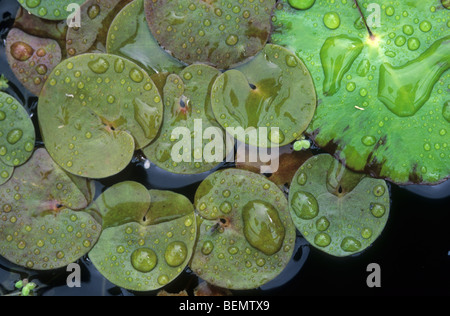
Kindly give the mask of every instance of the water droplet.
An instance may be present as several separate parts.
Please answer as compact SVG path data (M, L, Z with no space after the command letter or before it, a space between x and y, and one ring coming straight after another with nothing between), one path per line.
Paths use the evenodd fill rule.
M130 72L130 78L135 82L139 83L143 81L144 77L143 72L136 68L133 68Z
M442 114L444 118L445 118L447 122L450 122L450 101L446 101L443 107L443 109Z
M31 46L26 43L22 42L19 41L12 44L10 50L12 56L17 60L21 61L25 61L27 60L34 54L34 50Z
M289 3L293 8L301 10L306 10L310 8L314 5L315 1L316 0L288 0Z
M96 60L90 61L88 64L89 68L95 73L100 74L106 73L108 70L110 66L108 61L105 59L101 57L100 57Z
M0 121L1 121L5 120L6 116L5 112L1 111L0 112Z
M321 216L316 222L316 229L320 231L325 231L329 228L330 224L329 220L324 216Z
M248 242L254 247L267 255L271 255L280 250L285 236L285 228L279 217L278 211L270 204L264 201L257 200L248 202L243 208L242 215L244 223L244 234Z
M385 192L385 187L382 185L377 185L373 190L373 194L378 197L381 197Z
M117 58L119 59L116 59L114 67L115 72L120 73L122 73L123 72L125 68L125 64L124 62L121 58Z
M23 135L23 131L19 129L13 129L8 133L7 138L8 143L12 144L11 145L15 144L21 139Z
M48 70L46 66L47 65L42 64L38 64L40 65L37 65L35 69L36 69L36 72L40 75L44 75L46 74Z
M201 251L204 255L208 255L212 252L214 248L214 244L210 241L205 241L203 244Z
M226 44L230 46L233 46L237 44L239 40L238 36L237 36L233 34L232 34L228 36L226 40Z
M340 25L340 17L338 13L334 12L329 12L325 14L323 20L326 27L333 30L338 28Z
M228 190L224 190L222 193L222 195L226 198L230 196L231 192Z
M153 270L157 264L158 259L157 258L156 254L152 249L148 248L139 248L132 253L131 258L131 263L134 268L138 271L143 273L147 273Z
M285 138L285 136L283 132L278 128L271 128L271 130L269 133L268 137L271 142L275 144L280 144L284 142Z
M294 194L291 202L291 206L295 213L299 218L307 220L315 218L319 212L319 207L316 199L310 192L299 191Z
M373 146L376 142L376 138L373 136L363 136L361 140L364 145L369 146Z
M297 58L295 56L291 55L287 55L286 58L286 64L290 67L296 67L298 65Z
M157 280L160 285L164 285L168 283L169 281L169 279L167 275L160 275Z
M95 18L99 15L100 11L100 7L96 4L94 4L89 7L87 12L90 19L94 19Z
M65 253L63 251L59 251L56 253L56 257L59 259L63 259L65 257Z
M353 252L358 251L361 247L361 243L356 239L352 237L345 237L342 241L340 247L341 245L341 249L347 252Z
M297 183L300 185L305 185L307 181L307 175L303 172L302 172L298 175L297 179Z
M415 37L412 37L408 39L408 49L412 51L413 51L417 50L420 46L421 44L419 39Z
M225 214L227 214L231 212L232 208L232 207L231 203L230 203L226 201L224 202L220 205L220 211Z
M31 8L35 8L39 6L41 2L41 0L26 0L26 3L27 7Z
M365 239L367 239L371 237L372 235L372 230L369 228L363 228L361 231L361 236Z
M421 22L419 27L422 32L429 32L431 30L432 26L432 24L428 21L423 21Z
M120 254L125 252L125 248L122 246L118 246L116 249L116 251Z
M183 242L179 241L177 241L170 243L167 247L165 253L165 259L168 265L172 267L176 267L180 265L184 262L187 257L187 253L188 251L186 246Z
M403 26L403 32L404 34L409 36L413 34L414 33L414 29L413 26L407 24Z
M384 206L380 204L376 203L371 203L370 208L370 212L371 210L372 215L378 218L382 217L385 214L386 210Z
M391 6L388 6L385 11L386 13L386 15L391 16L393 16L395 13L395 8Z
M315 236L314 241L314 242L317 246L321 247L325 247L328 246L331 242L331 238L328 234L324 233L319 233Z

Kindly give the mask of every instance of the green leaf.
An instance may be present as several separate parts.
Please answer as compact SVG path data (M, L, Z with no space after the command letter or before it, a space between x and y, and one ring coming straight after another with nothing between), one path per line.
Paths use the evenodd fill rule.
M69 172L80 176L94 178L104 178L118 173L130 163L135 150L146 146L155 138L161 125L163 108L160 94L148 74L138 66L132 62L113 55L101 54L84 54L64 61L54 70L43 89L39 99L38 114L42 135L48 151L59 165Z
M123 8L122 12L118 13L110 26L107 39L107 52L113 54L127 58L137 63L150 74L164 72L177 73L183 69L184 65L174 58L161 48L149 29L144 10L144 0L136 0Z
M90 258L99 271L111 282L121 287L136 291L147 291L159 289L175 279L186 267L192 255L196 237L196 222L193 205L187 198L174 192L153 190L147 191L145 187L135 182L128 181L116 184L107 190L97 199L95 208L102 216L105 227L97 244L89 254Z
M204 1L196 0L187 2L183 0L158 0L145 2L145 10L148 23L151 31L162 47L173 54L173 56L189 65L197 62L206 63L221 69L227 69L255 55L265 46L271 31L271 16L276 0L270 0L255 2L247 0L239 2L227 0L223 1Z
M332 153L353 170L362 171L401 184L419 183L426 184L439 183L450 176L450 150L448 138L450 120L447 90L450 83L449 64L449 54L448 9L444 8L441 1L434 0L393 3L379 0L357 1L368 24L372 26L369 33L354 1L337 1L333 2L318 0L307 10L296 10L285 0L280 2L275 13L276 21L272 41L293 50L306 64L314 79L317 90L319 105L313 120L307 131L317 145ZM380 25L376 26L376 12L368 5L381 7Z
M0 92L0 159L2 163L0 165L0 178L5 179L12 174L12 170L6 166L12 167L21 165L29 159L34 149L35 141L35 131L34 126L25 108L14 98L8 94Z
M94 189L93 184L85 179L77 179L77 182L73 182L71 177L55 164L45 149L41 148L36 150L28 162L16 169L11 179L1 187L0 198L0 208L2 212L2 220L0 224L0 254L13 263L30 269L41 270L57 269L77 260L88 252L96 242L101 232L101 225L84 209L90 204Z
M142 150L147 158L161 168L177 174L198 174L212 169L223 162L227 153L226 134L215 120L211 110L210 93L212 85L221 71L207 65L197 64L186 68L178 75L173 74L168 77L164 86L164 104L165 108L164 119L159 135L150 145ZM202 135L210 130L213 135Z
M218 78L214 84L211 97L213 110L216 118L221 125L226 128L242 128L243 131L234 135L237 139L250 145L262 147L281 146L288 144L299 137L307 128L313 116L316 106L316 98L312 78L301 60L288 50L276 45L268 44L261 53L249 62L237 68L227 71ZM266 136L248 137L247 131L258 129L258 135L261 127L268 129ZM279 132L271 130L276 127Z
M352 172L343 166L329 154L320 154L309 159L299 168L292 182L289 195L290 212L295 225L305 238L316 248L334 256L347 256L362 251L371 245L381 233L388 219L390 206L389 191L384 180L371 178L364 175Z
M292 255L295 239L295 229L289 213L287 201L284 195L277 186L262 175L243 170L233 169L226 169L211 174L200 185L195 196L195 206L200 216L199 234L196 248L190 267L199 277L210 283L220 287L232 289L249 289L259 287L277 276L283 269L289 261Z
M87 0L18 0L21 6L23 6L27 11L36 16L50 20L66 20L73 11L69 10L68 12L68 5L72 4L72 3L80 5Z

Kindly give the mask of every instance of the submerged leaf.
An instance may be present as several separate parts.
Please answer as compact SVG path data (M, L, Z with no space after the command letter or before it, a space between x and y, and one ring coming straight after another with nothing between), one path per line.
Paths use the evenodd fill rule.
M312 7L305 10L297 10L291 7L287 0L282 0L275 13L277 21L272 39L274 43L285 46L293 51L306 62L315 82L320 105L307 132L314 140L316 144L334 155L349 168L393 181L399 184L419 183L424 184L439 183L450 176L450 145L449 141L450 115L447 89L450 83L449 59L448 11L439 0L416 1L406 1L393 5L380 0L361 0L357 1L372 33L365 27L355 1L331 1L317 0ZM368 6L380 5L379 26L375 15Z
M265 45L269 37L271 29L271 16L276 0L268 0L256 2L247 0L239 2L227 0L223 1L206 1L196 0L187 2L183 0L157 0L145 2L145 8L148 24L153 34L160 44L175 57L189 65L197 62L206 63L221 69L227 69L257 54Z
M163 108L160 94L148 74L132 62L113 55L101 54L85 54L63 61L55 70L44 87L40 96L38 109L39 121L43 138L48 151L59 165L69 172L83 177L104 178L118 173L130 163L135 150L146 146L155 138L161 125Z
M202 182L195 195L195 205L201 218L197 246L190 267L199 277L212 284L221 287L231 289L247 289L259 287L277 276L290 260L293 251L295 239L295 228L290 217L286 198L277 186L263 176L245 170L227 169L213 173Z
M388 219L390 206L389 191L384 180L371 178L361 174L355 173L347 169L331 156L327 154L321 154L308 159L298 170L291 185L289 197L290 212L295 225L305 238L315 247L334 256L346 256L362 251L371 245L381 233Z
M101 226L89 213L84 210L89 204L94 193L94 186L87 179L77 179L75 183L71 177L55 164L45 149L36 149L30 160L25 164L17 168L9 181L0 187L0 212L2 221L0 223L0 254L10 261L18 265L37 270L46 270L59 268L77 260L88 252L96 242L101 230Z
M101 215L105 226L99 241L89 254L90 258L99 271L109 280L113 283L124 288L137 291L147 291L159 289L173 280L182 272L187 265L192 255L196 237L196 223L193 206L187 198L174 192L153 190L147 191L145 187L135 182L128 181L119 183L108 189L97 199L95 208Z

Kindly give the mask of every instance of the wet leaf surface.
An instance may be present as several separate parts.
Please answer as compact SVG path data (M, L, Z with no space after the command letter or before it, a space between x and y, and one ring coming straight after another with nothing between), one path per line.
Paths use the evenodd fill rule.
M225 128L240 128L244 130L235 134L237 139L250 145L262 147L281 146L288 144L302 135L308 126L313 116L316 106L316 98L312 78L301 60L288 50L276 45L268 44L261 53L249 62L235 69L230 70L221 75L214 83L211 97L214 114L219 123ZM257 138L251 136L247 139L248 134L242 132L258 128L259 134ZM269 129L264 138L260 131L260 127Z
M368 247L376 240L383 230L389 216L390 205L389 190L384 180L371 178L364 175L355 173L347 169L331 156L327 154L321 154L308 159L298 170L291 185L289 197L290 212L295 225L302 234L314 247L334 256L347 256L362 251Z
M220 73L216 68L199 64L187 67L178 75L172 74L167 77L163 90L165 111L163 123L158 137L149 145L143 151L147 158L161 168L177 174L196 174L211 170L224 161L226 154L226 134L215 120L211 110L210 93L212 84Z
M67 171L84 177L103 178L116 174L125 168L131 161L134 151L148 145L157 135L162 119L162 99L151 78L138 66L130 61L116 56L104 54L84 54L69 59L59 64L44 87L39 99L38 114L42 136L49 152L55 160Z
M108 53L118 55L132 60L142 67L150 74L164 72L177 73L183 69L184 65L162 49L157 41L152 34L148 26L144 10L144 0L136 0L124 7L122 11L116 16L109 29L107 43L107 49Z
M271 15L275 4L274 0L255 2L246 0L238 3L234 1L201 1L197 0L189 2L178 0L145 1L145 10L148 24L153 34L160 44L176 58L188 64L199 62L207 63L220 69L227 69L257 54L265 45L269 37L271 29Z
M305 61L315 81L319 102L319 106L308 131L318 145L336 156L350 168L384 178L400 184L422 183L427 184L438 183L447 178L450 173L448 131L450 121L447 90L450 80L448 54L450 42L448 34L448 11L439 0L394 3L382 1L357 1L369 23L376 22L367 5L379 5L381 9L380 27L372 27L370 36L353 1L340 2L316 1L310 9L302 10L293 9L287 1L282 1L275 13L277 20L271 41L289 48Z
M14 98L8 94L0 92L0 159L4 165L13 167L21 165L29 159L34 149L35 143L35 131L34 126L25 108ZM5 169L0 172L0 178L6 179L4 178L1 172L8 172L11 176L11 170Z
M113 283L124 288L137 291L147 291L159 289L173 280L185 269L192 255L196 236L196 222L193 205L186 197L170 191L147 190L143 185L130 181L116 184L107 190L97 199L95 208L103 217L104 229L97 244L89 254L90 259L102 274Z
M71 177L55 164L45 149L36 149L30 161L16 169L11 179L0 187L0 212L2 221L0 223L0 252L3 257L16 264L30 269L41 270L57 269L77 260L88 252L96 242L101 230L101 226L89 213L83 210L89 205L94 193L94 188L89 180Z
M74 11L67 7L72 3L80 5L82 4L87 0L17 0L27 11L36 16L50 20L65 20Z
M199 234L196 248L190 267L200 278L212 284L223 288L234 289L243 289L256 288L276 277L281 272L292 256L295 238L295 229L289 214L287 200L278 187L263 176L245 170L227 169L213 173L203 181L196 192L195 201L195 206L200 216Z
M18 29L14 28L8 34L6 48L6 52L9 64L15 75L26 88L35 95L38 95L53 69L61 62L62 58L61 49L57 41L49 38L42 38L30 35Z

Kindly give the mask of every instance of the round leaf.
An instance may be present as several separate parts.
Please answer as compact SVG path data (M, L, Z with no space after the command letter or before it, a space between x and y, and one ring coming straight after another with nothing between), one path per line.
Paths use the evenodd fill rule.
M448 11L439 0L392 2L367 0L358 2L370 28L372 36L368 31L354 1L340 1L332 2L319 0L308 10L296 10L285 1L281 2L276 11L277 21L272 39L274 43L288 47L307 63L316 84L319 105L308 132L318 145L336 156L350 168L384 178L400 184L421 183L436 183L450 177L450 149L448 138L450 120L447 89L450 83L449 60ZM380 6L379 26L369 6Z
M18 166L26 162L30 157L34 149L35 141L35 131L34 126L25 108L14 98L6 93L0 92L0 159L2 163L8 166Z
M265 128L269 129L265 136L251 137L247 139L247 133L236 133L235 137L240 141L258 147L282 146L288 144L300 136L305 131L313 116L316 106L316 97L312 79L302 61L285 48L276 45L268 44L261 53L252 60L238 68L226 72L219 77L214 84L211 97L214 114L220 124L226 128L241 128L246 131L258 129Z
M201 218L197 245L190 266L199 277L210 283L220 287L232 289L249 289L259 287L277 276L283 269L289 261L292 255L295 241L295 229L290 216L287 201L284 195L276 185L261 175L244 170L232 169L228 169L214 172L202 182L195 195L195 205Z
M199 62L210 64L221 69L227 69L255 55L263 48L267 41L271 30L271 16L276 0L270 0L255 2L247 0L239 2L227 0L223 1L210 1L158 0L145 2L145 9L148 23L153 34L160 44L175 57L188 64Z
M189 200L183 196L169 191L147 190L140 184L128 181L117 184L107 190L98 198L96 207L106 225L98 242L89 254L90 258L99 271L109 280L113 283L124 288L137 291L148 291L160 288L169 283L179 275L187 265L192 255L196 236L196 224L193 206Z
M138 66L132 62L113 55L101 54L84 54L64 61L54 70L43 89L39 99L38 112L39 121L44 142L49 152L58 164L66 170L76 175L93 178L103 178L116 174L125 168L131 160L135 149L139 149L149 144L157 134L162 120L162 106L161 97L151 78Z
M150 74L164 72L168 72L172 73L181 71L184 65L174 58L161 48L149 29L144 10L144 0L136 0L124 7L122 11L117 15L111 24L108 32L107 45L107 49L108 53L118 55L129 59L135 62L142 67Z
M361 251L370 246L381 233L388 219L390 205L389 190L384 180L371 178L364 175L355 173L347 169L331 156L327 154L320 154L309 159L299 168L292 182L289 195L290 212L295 225L302 234L314 247L334 256L347 256Z
M36 149L33 155L27 163L17 168L9 181L1 186L0 197L0 254L10 261L18 265L37 270L46 270L59 268L77 260L88 252L96 242L101 230L101 226L88 212L83 211L89 204L94 193L92 184L87 180L78 178L75 180L55 164L45 149Z
M164 119L158 138L143 150L148 159L163 169L176 173L187 174L196 174L211 170L224 160L226 153L226 144L225 133L215 120L211 110L210 97L211 86L221 71L206 65L197 64L188 67L178 75L173 74L168 76L164 89L164 104L165 108ZM211 135L204 136L210 131Z
M64 20L68 18L70 14L74 11L67 7L72 3L80 5L87 0L18 0L22 7L24 7L27 11L36 16L50 20Z

